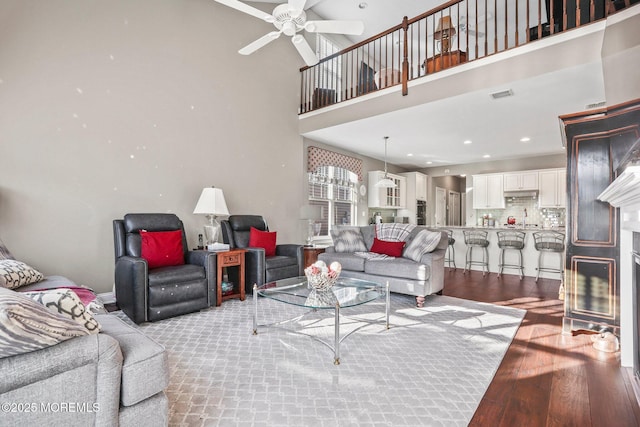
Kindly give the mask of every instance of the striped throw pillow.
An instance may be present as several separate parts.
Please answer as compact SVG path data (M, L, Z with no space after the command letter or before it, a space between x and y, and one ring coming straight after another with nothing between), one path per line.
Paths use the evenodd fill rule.
M431 252L435 249L440 241L442 235L441 232L435 232L427 230L421 230L405 248L403 252L403 257L408 258L419 263L424 254Z
M0 358L26 353L49 347L72 338L90 334L87 329L72 320L51 312L47 308L25 296L5 288L0 288Z
M6 246L2 241L0 238L0 260L7 259L15 259L9 250Z

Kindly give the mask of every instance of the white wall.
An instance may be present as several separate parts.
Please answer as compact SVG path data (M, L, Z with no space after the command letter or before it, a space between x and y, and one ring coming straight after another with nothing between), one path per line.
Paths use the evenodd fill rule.
M113 279L113 253L112 220L130 212L175 212L185 223L189 241L194 246L206 218L191 214L203 186L222 187L231 213L263 214L278 235L278 242L300 242L297 215L304 196L303 175L303 144L298 132L298 68L304 64L287 38L279 39L251 56L239 56L236 50L272 30L269 24L209 0L3 0L0 4L0 220L0 235L15 256L47 274L63 274L100 292L111 290Z

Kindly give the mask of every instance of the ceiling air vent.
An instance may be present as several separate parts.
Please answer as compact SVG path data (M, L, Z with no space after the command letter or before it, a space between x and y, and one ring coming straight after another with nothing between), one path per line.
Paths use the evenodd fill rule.
M513 96L513 91L510 89L506 90L492 93L489 95L494 99L498 99Z
M601 102L591 103L586 105L586 109L591 109L600 108L606 106L606 102L604 101L599 101Z

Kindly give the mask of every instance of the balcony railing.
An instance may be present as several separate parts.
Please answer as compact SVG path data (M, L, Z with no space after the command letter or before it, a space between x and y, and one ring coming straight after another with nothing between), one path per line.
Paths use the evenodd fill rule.
M467 62L486 57L561 32L597 21L640 0L453 0L412 19L405 17L400 24L362 42L322 59L314 66L301 68L301 91L300 114L302 114L396 85L402 85L402 94L407 95L409 81Z

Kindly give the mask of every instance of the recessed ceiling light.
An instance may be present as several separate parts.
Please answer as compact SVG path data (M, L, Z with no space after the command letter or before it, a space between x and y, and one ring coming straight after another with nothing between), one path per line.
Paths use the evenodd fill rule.
M462 143L469 145L467 144L472 144L472 141L470 140L466 140Z
M482 158L488 158L492 157L488 154L486 154L482 156L484 157Z
M519 140L522 142L529 142L530 140L530 138L528 137L524 137Z
M407 156L407 157L411 157L414 155L412 153L408 153Z
M362 2L358 4L358 7L361 9L365 9L369 6L368 5L366 2Z
M465 176L466 178L466 174L460 174L459 176L464 178Z
M426 164L431 164L434 162L430 161L427 161Z

